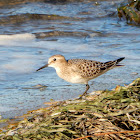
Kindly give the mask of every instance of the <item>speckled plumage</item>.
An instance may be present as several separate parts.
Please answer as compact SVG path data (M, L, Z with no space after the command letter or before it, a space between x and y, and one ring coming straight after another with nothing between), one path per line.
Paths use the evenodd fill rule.
M99 74L100 74L101 71L100 70L101 68L105 68L106 70L105 66L106 67L104 63L99 62L90 60L80 59L72 59L68 61L68 65L71 66L75 65L76 66L75 70L76 68L76 72L77 70L81 76L87 78L92 78L92 80L94 76L95 77Z
M64 56L60 55L53 55L55 56L51 56L48 61L48 64L45 65L37 70L38 71L46 67L54 67L56 70L57 75L61 78L69 82L73 83L86 84L86 90L83 95L85 95L86 94L88 89L89 89L88 81L97 77L101 75L111 69L123 65L117 65L118 63L124 59L124 57L121 58L114 61L110 61L106 62L105 63L91 60L81 59L71 59L67 61Z

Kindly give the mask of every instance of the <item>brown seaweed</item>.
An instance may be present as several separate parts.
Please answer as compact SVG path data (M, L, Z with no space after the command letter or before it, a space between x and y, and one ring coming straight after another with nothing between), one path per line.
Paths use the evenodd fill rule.
M108 91L109 90L95 92L95 95L88 95L85 99L79 100L75 99L75 100L60 101L44 103L50 105L49 107L40 109L35 111L31 111L27 114L23 116L24 120L14 124L10 124L5 128L1 129L0 136L0 140L8 140L12 139L17 140L23 139L30 140L48 140L52 139L57 140L57 139L64 140L69 140L73 139L77 140L81 139L88 140L88 139L93 140L100 140L104 139L106 140L111 139L118 140L127 139L132 140L140 138L140 78L138 78L129 85L124 87L118 85L114 90Z
M124 4L119 7L118 10L118 15L121 19L122 17L125 18L127 21L127 23L132 24L139 25L140 23L140 0L129 0L129 3L128 4Z

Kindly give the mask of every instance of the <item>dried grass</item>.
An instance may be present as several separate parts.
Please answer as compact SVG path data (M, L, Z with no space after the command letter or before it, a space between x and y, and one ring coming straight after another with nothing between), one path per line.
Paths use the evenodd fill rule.
M58 102L53 102L49 107L30 112L26 115L24 115L24 120L19 122L16 124L11 124L6 128L6 132L1 132L0 137L1 140L12 140L10 139L18 140L22 139L29 140L51 140L49 139L58 140L78 140L82 139L87 140L121 140L123 139L132 140L136 139L137 140L140 138L140 77L133 82L129 85L124 87L118 86L112 91L107 91L109 90L97 92L99 94L92 95L88 95L85 100L77 100Z

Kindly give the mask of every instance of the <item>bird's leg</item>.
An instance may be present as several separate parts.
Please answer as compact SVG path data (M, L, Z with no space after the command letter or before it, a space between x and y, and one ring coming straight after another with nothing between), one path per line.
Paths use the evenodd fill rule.
M87 90L88 91L90 87L87 83L86 85L86 89L85 92L81 95L79 99L80 99L87 94Z

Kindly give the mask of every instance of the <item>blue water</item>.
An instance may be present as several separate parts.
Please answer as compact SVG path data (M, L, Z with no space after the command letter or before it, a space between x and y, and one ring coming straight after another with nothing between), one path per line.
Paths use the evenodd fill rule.
M76 58L82 58L106 62L104 61L114 60L120 57L125 57L125 59L122 63L126 66L114 69L99 77L89 82L91 86L89 92L96 90L112 89L117 85L121 85L128 84L140 76L140 28L136 26L127 25L125 21L117 19L117 11L116 9L121 2L120 0L114 2L110 1L99 1L99 5L96 5L94 1L83 1L81 2L68 2L63 4L61 3L54 4L41 2L36 2L13 4L14 5L9 4L1 6L0 13L0 88L0 115L4 118L11 118L25 113L29 110L45 107L44 102L48 102L52 99L57 100L72 99L78 97L85 89L85 85L73 84L64 81L57 76L53 68L47 68L40 71L36 72L38 68L47 63L49 57L55 54L63 54L67 59ZM46 16L45 18L33 18L26 13L33 14L42 14ZM39 84L47 86L46 89L42 90L35 87ZM46 17L52 14L56 17L50 20L46 18ZM61 32L59 35L51 33L48 36L48 33L52 31ZM13 19L9 16L18 16L20 16ZM63 16L61 18L57 16Z

